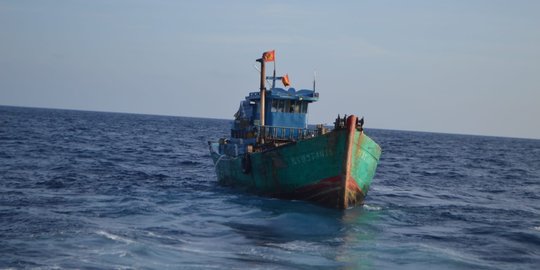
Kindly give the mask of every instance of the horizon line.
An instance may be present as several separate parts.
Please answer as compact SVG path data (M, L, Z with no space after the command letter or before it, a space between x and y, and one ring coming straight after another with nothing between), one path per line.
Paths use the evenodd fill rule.
M183 115L174 115L151 113L134 112L116 111L103 111L88 109L64 108L46 107L19 105L10 105L0 104L0 107L4 107L25 108L34 109L57 110L75 111L86 112L108 113L127 114L155 116L173 117L190 118L209 119L214 120L233 121L233 119L218 118L212 117L195 116ZM419 130L395 129L381 128L374 127L366 129L393 131L411 132L422 133L432 133L437 134L471 136L485 137L502 138L513 139L536 140L540 140L540 138L526 137L517 137L498 135L473 134L437 131ZM308 125L315 125L317 124L312 124L308 123Z

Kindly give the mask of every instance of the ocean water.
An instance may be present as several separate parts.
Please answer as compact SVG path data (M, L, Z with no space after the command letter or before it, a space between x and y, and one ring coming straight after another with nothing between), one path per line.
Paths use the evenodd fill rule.
M278 200L256 196L218 185L206 142L229 134L229 121L191 118L9 107L0 107L0 268L74 269L116 269L120 268L153 269L537 269L540 265L540 140L532 140L380 130L366 130L383 147L383 154L365 206L343 211L323 208L306 202Z

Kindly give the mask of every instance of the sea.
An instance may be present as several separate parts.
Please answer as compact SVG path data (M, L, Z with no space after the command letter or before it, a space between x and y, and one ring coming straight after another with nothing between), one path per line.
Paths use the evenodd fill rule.
M308 202L283 200L262 197L218 184L207 143L228 136L231 122L227 120L0 106L0 269L540 269L540 140L369 129L365 132L382 146L383 151L377 171L364 205L343 211L321 207Z

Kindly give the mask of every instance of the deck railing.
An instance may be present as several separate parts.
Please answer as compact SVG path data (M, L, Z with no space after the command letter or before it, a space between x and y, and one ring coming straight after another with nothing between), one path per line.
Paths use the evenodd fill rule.
M289 127L269 126L260 127L262 126L256 126L257 132L261 137L265 139L280 140L297 140L315 137L322 134L320 130Z

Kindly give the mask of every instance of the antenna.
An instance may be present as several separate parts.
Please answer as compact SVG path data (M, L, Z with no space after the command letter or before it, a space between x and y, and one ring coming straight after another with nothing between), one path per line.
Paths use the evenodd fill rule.
M261 73L261 69L258 67L257 66L255 63L253 66L254 69L258 71L259 75ZM268 79L269 78L265 79L266 84L264 85L266 86L270 85L270 81L269 83Z
M258 71L259 74L261 71L257 66L255 63L253 66L254 69Z
M316 71L314 71L313 74L313 92L315 92L316 88Z
M274 60L274 68L272 80L272 89L275 88L276 77L275 62Z

